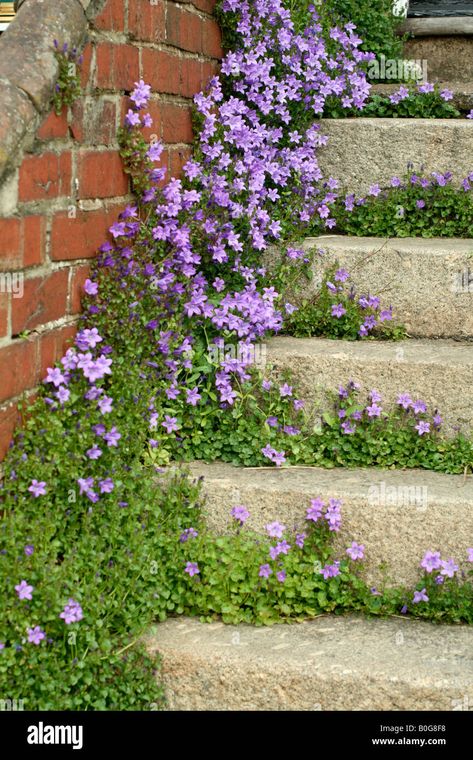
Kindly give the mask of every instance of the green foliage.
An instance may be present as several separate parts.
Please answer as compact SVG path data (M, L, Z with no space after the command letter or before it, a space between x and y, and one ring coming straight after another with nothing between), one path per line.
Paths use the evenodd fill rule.
M401 340L407 335L402 325L391 324L392 313L389 309L381 310L379 298L368 295L357 296L355 288L350 284L348 272L341 270L337 264L324 273L323 280L319 291L311 299L304 299L297 310L285 321L284 332L295 337L322 337L334 339L357 340L367 337L376 339Z
M81 94L80 65L82 62L82 57L78 58L76 49L69 50L66 44L60 49L55 41L55 57L58 64L58 76L53 96L53 104L56 115L60 115L64 107L70 107Z
M383 118L458 118L462 115L456 108L441 98L439 85L435 85L433 92L423 93L415 91L411 85L409 89L409 96L397 102L393 103L388 96L372 95L363 109L345 109L341 107L340 101L332 97L326 105L323 117L330 118L366 117Z
M343 201L337 201L333 214L337 221L337 231L342 234L362 236L397 237L429 237L468 238L473 237L473 203L469 180L465 180L461 188L455 187L448 181L443 185L426 180L429 186L422 186L423 176L410 172L400 183L399 187L392 187L384 190L376 197L369 195L359 203L355 203L352 211L347 211Z
M392 11L393 5L392 0L325 0L321 7L322 13L331 23L350 22L356 25L356 32L363 41L361 50L374 53L378 59L382 54L388 59L398 59L403 57L403 40L397 33L403 19L394 16Z

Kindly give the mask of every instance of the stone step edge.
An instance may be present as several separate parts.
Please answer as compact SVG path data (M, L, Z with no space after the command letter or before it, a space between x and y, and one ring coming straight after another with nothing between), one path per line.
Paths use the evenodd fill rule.
M161 654L162 668L159 676L163 680L169 710L304 710L308 711L341 710L451 710L473 698L473 663L470 631L466 627L440 626L418 621L395 619L385 620L369 619L356 616L323 616L315 620L288 625L282 624L267 628L219 623L205 624L190 618L170 619L152 629L146 637L148 652Z
M427 551L441 551L443 558L454 557L463 569L468 569L467 550L473 546L473 478L418 469L409 470L373 468L270 467L245 468L221 462L212 463L194 462L189 465L190 477L201 480L203 499L203 516L208 527L221 536L232 530L231 508L244 504L250 514L245 528L263 534L268 523L276 519L291 529L303 530L310 499L321 497L327 503L329 498L342 499L342 523L340 532L333 534L335 554L340 557L353 540L365 545L365 558L360 568L363 576L370 586L399 585L414 586L421 578L420 562Z

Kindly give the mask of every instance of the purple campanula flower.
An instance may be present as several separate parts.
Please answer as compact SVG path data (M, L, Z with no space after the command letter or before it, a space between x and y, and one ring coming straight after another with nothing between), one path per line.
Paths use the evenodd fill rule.
M231 516L238 522L243 525L251 515L244 505L240 505L232 508L231 512Z
M422 560L420 565L427 573L431 573L433 570L437 570L441 568L442 564L440 552L427 551Z
M64 608L59 617L63 619L66 625L70 625L72 623L79 622L83 617L83 611L79 603L72 598L70 598Z
M286 383L281 386L279 390L281 398L282 397L288 397L292 396L293 390L292 386L290 386Z
M37 498L42 495L46 495L46 482L42 481L39 482L35 479L33 479L30 486L29 485L28 491L32 493L35 498Z
M404 410L407 410L412 407L413 402L409 394L405 393L400 395L399 395L396 403L401 406Z
M102 451L98 446L94 444L94 446L88 450L87 451L86 453L88 458L92 460L96 460L102 456Z
M34 587L30 585L23 579L19 584L14 587L20 600L32 600L32 594Z
M197 563L193 562L187 562L184 572L188 574L191 578L192 577L199 574L200 572L199 568Z
M259 574L259 577L267 578L273 573L269 564L265 564L260 566L258 576Z
M440 572L441 575L451 578L458 572L459 566L455 562L453 558L446 561L441 561L442 568Z
M346 552L352 560L356 561L356 560L364 558L364 552L365 548L364 545L360 545L353 541L350 547L346 548Z
M118 442L122 436L118 431L116 427L112 427L110 431L106 433L103 437L109 447L118 447Z
M340 318L346 314L346 310L341 303L332 305L331 310L331 315L337 318Z
M31 556L34 552L34 546L30 544L29 544L24 547L24 551L27 556Z
M178 423L177 418L166 415L162 425L165 428L167 433L169 434L180 429Z
M45 639L45 633L38 625L33 628L27 628L28 638L28 642L37 645L39 645L42 640Z
M283 534L286 529L286 526L282 524L277 521L273 521L273 522L266 525L265 528L269 536L273 538L282 538Z
M424 588L420 591L416 591L414 592L413 603L417 604L421 602L426 602L430 601L428 596L425 588Z
M424 435L422 434L430 433L430 423L428 422L423 421L419 421L415 428L418 432L419 437L420 436Z

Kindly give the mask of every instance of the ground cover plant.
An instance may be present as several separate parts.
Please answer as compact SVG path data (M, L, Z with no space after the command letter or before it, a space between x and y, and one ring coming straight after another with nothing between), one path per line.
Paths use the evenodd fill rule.
M304 257L292 241L318 219L322 228L333 229L337 180L321 176L316 153L326 140L316 122L330 96L340 97L347 108L364 106L369 91L362 64L368 60L352 27L333 28L326 42L318 16L310 10L306 27L299 28L278 0L226 1L225 12L238 12L239 47L225 58L221 72L195 100L199 127L194 158L186 164L184 180L166 179L160 160L164 146L144 143L141 128L152 126L147 107L151 87L137 81L120 137L122 153L137 198L113 225L85 288L84 311L76 338L58 365L49 368L36 402L29 407L4 464L1 495L0 580L5 605L0 624L0 682L9 699L28 697L30 709L160 709L163 693L155 675L160 663L148 655L140 639L152 620L185 613L261 622L331 610L363 609L383 613L406 604L407 595L385 603L366 589L350 563L360 559L360 543L339 560L331 554L330 528L339 523L337 504L322 507L323 518L309 517L307 543L285 561L287 546L262 545L238 532L236 542L207 534L199 516L200 490L182 474L163 479L162 464L195 457L278 466L297 463L422 466L449 472L462 471L471 461L471 443L443 440L436 410L423 410L421 401L406 398L386 414L372 394L368 404L358 404L352 383L316 424L303 414L304 402L296 396L288 378L278 383L255 372L253 357L264 337L279 331L293 306L268 281L261 255L274 243L293 261ZM430 607L424 597L437 598L425 579L411 610L451 620L469 621L471 599L462 584L453 609L445 611L449 597ZM306 568L320 561L321 572L309 578ZM222 585L230 565L235 586ZM304 595L290 595L305 576ZM243 510L233 516L242 525Z

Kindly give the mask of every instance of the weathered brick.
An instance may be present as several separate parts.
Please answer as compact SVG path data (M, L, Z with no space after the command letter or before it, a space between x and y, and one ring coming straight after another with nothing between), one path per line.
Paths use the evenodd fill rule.
M22 298L12 298L12 335L17 335L26 330L30 330L38 326L60 318L66 313L68 289L68 269L63 269L42 277L31 278L24 281L24 294Z
M213 19L205 19L203 22L202 37L202 54L215 58L222 58L223 56L221 31L217 22Z
M124 0L107 0L103 10L97 15L93 21L93 24L96 29L110 31L124 31L125 25L125 5Z
M181 60L180 94L186 97L192 97L202 89L203 69L203 63L193 58L186 58Z
M191 113L191 109L184 106L181 106L170 103L161 103L159 109L162 128L162 139L167 143L192 143L193 139L193 133Z
M209 14L213 13L216 4L216 0L192 0L192 4L198 9Z
M27 216L22 219L14 218L8 218L0 219L0 271L7 271L37 265L43 262L44 251L45 218L39 216Z
M4 458L7 452L16 427L20 420L17 404L10 404L0 408L0 461Z
M78 162L79 194L79 198L101 198L121 196L128 192L128 179L123 170L123 165L119 153L115 151L88 151L79 155Z
M180 148L178 149L171 149L169 152L169 177L174 177L178 178L182 176L182 168L190 159L192 155L192 151L189 147L184 149Z
M46 218L39 215L25 216L22 221L23 243L23 267L29 267L39 265L44 261L45 255L45 242Z
M143 79L150 84L153 90L160 93L176 94L180 94L182 89L181 83L180 66L180 59L178 55L163 51L160 51L149 48L143 48L142 55Z
M11 268L15 269L22 266L22 236L21 221L17 218L0 218L0 270L7 271Z
M68 325L60 328L56 328L41 335L39 342L39 357L38 380L41 381L46 377L48 368L51 367L63 357L67 349L72 343L77 330L75 325Z
M164 3L160 0L156 0L152 3L148 0L129 0L128 23L129 33L132 38L139 40L153 42L161 42L165 40L165 20Z
M108 89L129 90L133 89L135 83L139 78L139 53L138 48L130 45L107 43L98 44L96 53L97 57L97 65L96 86L102 89Z
M83 51L82 56L82 64L80 65L80 69L81 87L83 92L88 91L92 83L90 82L91 76L91 70L93 57L94 47L91 43L87 43Z
M9 293L3 292L0 288L0 338L6 337L9 333L8 326L8 319L10 295Z
M67 212L56 213L53 219L51 238L51 259L56 260L70 260L95 257L99 247L107 238L107 230L116 219L118 214L123 207L123 203L118 203L107 210L103 209L95 211L78 211L75 218L69 218Z
M36 384L37 377L36 366L36 344L34 340L18 340L10 345L0 349L0 365L2 368L2 381L0 384L0 403L19 395L26 389L33 388Z
M81 304L84 293L84 286L85 282L90 275L90 266L85 265L76 268L73 273L70 288L70 314L78 314L81 310Z
M72 175L71 156L70 152L57 153L47 152L40 155L29 155L24 158L20 168L19 189L19 201L26 201L42 200L71 194L71 179Z
M105 97L94 98L78 99L74 104L72 108L72 118L71 131L75 140L82 143L86 143L90 145L107 145L113 142L116 138L116 102Z
M168 4L167 8L166 23L166 42L171 45L187 51L196 53L202 51L202 19L196 14L183 9L179 8L173 4Z
M43 122L38 131L37 134L38 139L43 140L48 140L67 137L68 132L67 112L65 108L59 116L54 112L50 113Z

